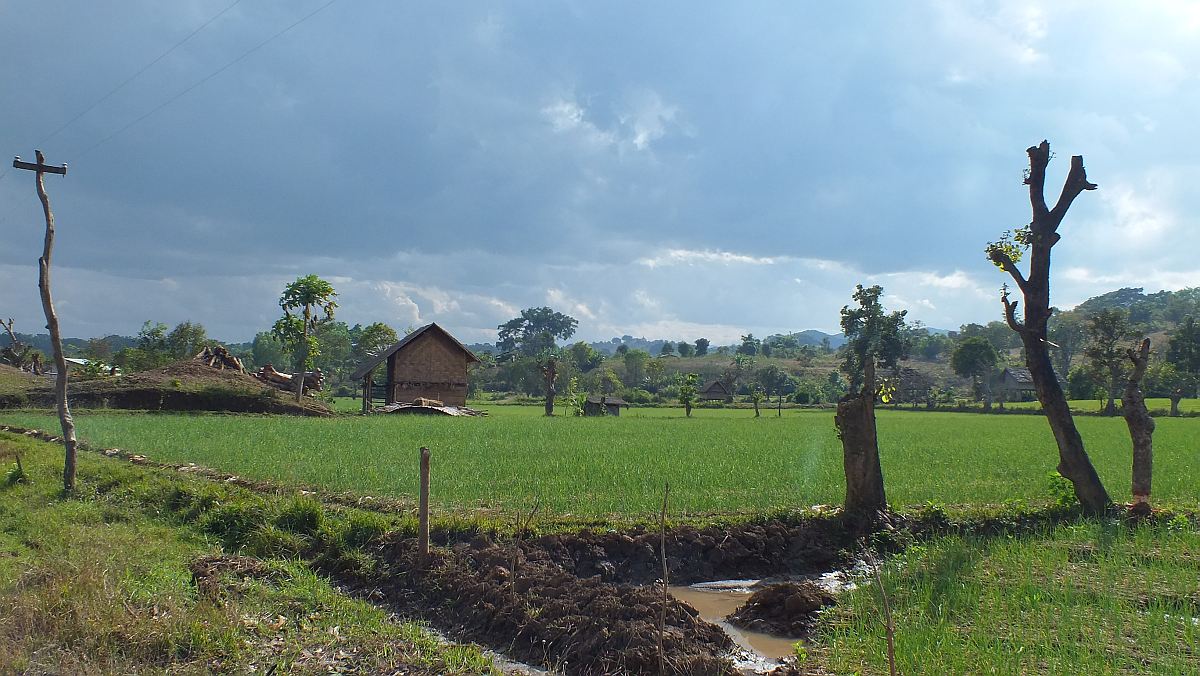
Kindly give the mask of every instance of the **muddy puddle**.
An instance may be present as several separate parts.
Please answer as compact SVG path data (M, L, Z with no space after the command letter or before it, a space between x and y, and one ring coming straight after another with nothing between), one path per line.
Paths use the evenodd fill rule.
M699 612L700 618L718 626L728 634L733 642L742 648L778 664L779 659L792 654L796 640L738 628L729 623L726 618L749 599L758 580L733 580L713 583L702 583L690 586L672 586L669 591L674 598L691 606Z

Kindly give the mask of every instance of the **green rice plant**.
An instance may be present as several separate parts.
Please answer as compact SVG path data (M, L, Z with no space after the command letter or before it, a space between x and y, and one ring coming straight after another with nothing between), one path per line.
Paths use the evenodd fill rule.
M689 420L681 409L627 409L618 417L593 418L541 415L538 407L495 406L487 418L348 416L326 419L277 416L185 415L84 412L76 416L80 436L94 446L119 447L164 462L200 464L249 478L270 480L289 487L310 487L416 502L418 448L431 447L433 468L431 498L435 518L458 512L481 518L522 509L537 495L547 519L588 520L646 518L655 511L663 481L670 481L681 518L780 513L817 504L840 504L844 494L841 450L829 410L786 410L782 418L733 409L696 409ZM1032 415L985 416L980 414L880 410L878 416L881 457L889 502L901 510L933 502L948 511L1020 501L1034 509L1051 505L1045 476L1057 466L1058 452L1045 419ZM1155 505L1193 507L1200 488L1200 426L1195 419L1159 418L1155 436ZM1128 488L1130 447L1127 429L1120 418L1080 417L1077 423L1097 470L1117 501ZM53 416L5 411L0 421L45 429L55 424Z

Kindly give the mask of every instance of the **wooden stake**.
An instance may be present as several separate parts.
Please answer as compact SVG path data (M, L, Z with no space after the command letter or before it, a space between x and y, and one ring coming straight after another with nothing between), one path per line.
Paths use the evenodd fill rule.
M45 189L44 173L66 174L67 168L65 164L60 167L52 167L45 164L44 155L40 150L36 150L36 164L22 162L19 157L14 158L13 168L35 171L37 192L43 208L46 225L43 254L39 261L39 289L52 345L57 370L55 390L65 452L64 475L64 490L71 491L75 490L76 474L76 440L75 429L67 398L68 373L62 346L60 329L52 298L50 284L50 269L55 233L55 223L48 195Z
M362 414L367 415L370 410L371 399L372 379L371 375L369 372L364 378L362 392Z
M662 592L658 641L659 670L660 674L665 674L665 651L664 647L665 633L666 611L668 600L669 570L666 555L666 534L665 521L668 507L669 489L669 482L664 483L664 494L660 519L660 555L662 563Z
M419 521L418 542L418 562L422 568L427 563L429 551L429 512L430 464L430 450L423 446L420 450L420 472L419 505L418 517Z

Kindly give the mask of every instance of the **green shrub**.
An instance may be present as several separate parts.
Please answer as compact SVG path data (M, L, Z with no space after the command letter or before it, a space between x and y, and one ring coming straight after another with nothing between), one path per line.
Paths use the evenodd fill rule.
M1074 491L1074 487L1070 480L1056 471L1048 474L1048 490L1056 507L1069 508L1073 507L1076 503L1077 499Z
M29 479L27 474L21 466L15 464L7 473L5 479L5 486L13 486L20 483L28 483Z

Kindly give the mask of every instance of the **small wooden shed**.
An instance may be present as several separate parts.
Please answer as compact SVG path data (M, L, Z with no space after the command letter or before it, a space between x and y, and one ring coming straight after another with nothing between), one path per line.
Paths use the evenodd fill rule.
M732 402L733 398L733 393L730 388L718 380L714 380L705 384L697 393L700 401L713 401Z
M349 378L363 381L364 411L368 410L372 400L382 394L383 405L414 402L418 397L440 401L449 406L465 406L467 396L467 368L472 363L478 363L479 359L459 341L436 323L431 323L412 332L399 341L361 364ZM386 363L384 374L374 374L375 368ZM376 381L381 375L383 382L381 389Z
M997 396L1003 401L1032 401L1037 399L1036 389L1029 368L1013 367L1008 367L1000 374L997 385L994 389ZM1066 387L1066 381L1055 371L1056 378L1059 382L1060 387Z
M621 407L629 407L628 403L617 397L605 395L590 395L585 399L584 410L585 416L598 416L602 415L619 416Z

